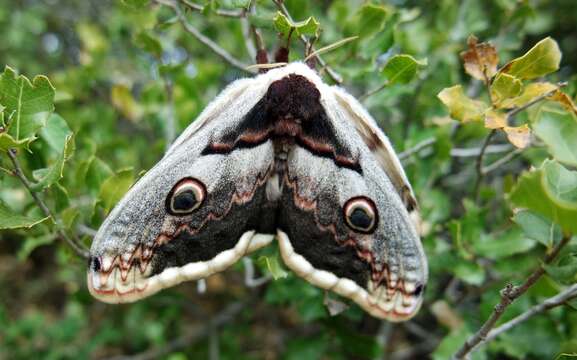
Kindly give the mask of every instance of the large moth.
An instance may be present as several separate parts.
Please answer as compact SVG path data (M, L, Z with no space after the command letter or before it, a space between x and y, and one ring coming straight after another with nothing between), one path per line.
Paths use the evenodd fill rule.
M133 186L105 220L93 241L87 281L90 292L100 300L111 303L132 302L187 280L199 279L224 270L244 256L276 239L284 262L293 271L308 282L352 300L373 316L394 321L403 321L413 316L420 306L427 277L427 263L415 225L417 206L413 192L400 163L388 139L360 103L340 87L326 85L314 70L302 63L298 62L270 70L253 78L241 79L230 84L175 141L161 160Z

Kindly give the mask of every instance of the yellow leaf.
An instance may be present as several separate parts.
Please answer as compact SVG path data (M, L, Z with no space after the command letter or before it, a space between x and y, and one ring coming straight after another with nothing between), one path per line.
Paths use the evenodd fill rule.
M522 93L518 96L513 98L503 100L499 107L503 108L511 108L520 107L525 105L537 98L553 91L557 89L559 86L546 82L539 82L537 83L532 83L526 86Z
M457 85L452 87L443 89L437 96L449 110L451 117L462 122L477 121L481 121L483 118L485 110L488 106L484 102L472 99L465 95L461 85Z
M111 92L111 101L115 108L121 112L123 116L132 121L138 121L142 115L143 111L132 95L130 90L126 85L117 84L112 87Z
M522 88L522 82L518 79L508 74L500 73L496 77L491 85L490 89L493 100L498 105L501 101L518 96L521 92Z
M576 105L570 97L566 94L559 90L556 90L552 95L547 98L554 101L555 101L559 103L566 109L571 112L573 112L576 116L577 114L577 107Z
M486 111L485 116L485 127L489 129L499 129L504 127L507 126L507 119L506 115L500 112L496 111L492 109L490 109Z
M515 146L522 149L528 146L530 142L531 134L529 127L525 124L517 127L511 127L505 126L503 129L507 135L508 140Z
M472 35L468 38L468 50L461 53L461 57L464 63L465 71L474 78L485 81L485 82L497 73L498 57L495 47L488 42L478 43L478 39Z
M558 70L561 58L561 52L556 41L549 37L547 37L539 42L524 55L511 61L503 67L500 71L514 76L521 79L532 79L546 75L557 70Z
M461 316L455 311L451 307L445 300L438 300L431 305L431 311L439 323L451 330L456 331L463 327L464 322Z

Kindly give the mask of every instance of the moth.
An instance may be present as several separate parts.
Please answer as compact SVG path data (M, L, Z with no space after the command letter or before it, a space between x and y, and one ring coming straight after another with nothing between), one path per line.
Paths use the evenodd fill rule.
M107 303L133 302L184 281L201 279L224 270L246 255L276 240L284 263L296 274L312 284L352 300L374 317L395 321L407 320L417 312L421 304L428 274L427 263L417 230L417 202L400 162L388 139L362 105L342 88L325 84L316 72L303 63L294 62L251 78L236 80L216 97L171 146L162 159L135 184L107 217L94 238L87 277L88 287L93 296Z

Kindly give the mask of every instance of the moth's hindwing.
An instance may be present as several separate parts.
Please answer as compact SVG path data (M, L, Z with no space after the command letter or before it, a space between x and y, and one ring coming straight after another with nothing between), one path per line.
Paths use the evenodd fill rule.
M399 161L388 140L362 106L342 89L325 85L316 73L300 62L270 71L255 78L241 80L228 87L180 137L161 161L132 188L101 227L91 250L93 257L88 277L91 293L106 301L132 301L187 279L197 279L225 269L248 252L267 244L276 232L282 257L287 266L310 283L350 299L374 316L395 321L406 320L416 313L421 304L427 277L427 263L412 216L417 212L415 198Z

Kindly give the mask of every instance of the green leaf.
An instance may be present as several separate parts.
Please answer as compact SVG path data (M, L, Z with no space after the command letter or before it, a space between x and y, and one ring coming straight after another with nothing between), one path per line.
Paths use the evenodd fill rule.
M549 37L547 37L539 42L524 55L511 61L503 67L500 71L511 75L521 79L532 79L537 78L558 70L561 58L561 52L556 41Z
M275 280L288 277L288 273L283 267L280 262L278 257L278 253L274 256L260 256L257 261L262 267L266 268Z
M314 17L310 17L304 21L298 22L292 22L283 14L279 10L276 14L273 19L273 24L276 30L284 36L288 36L292 30L292 35L318 35L319 28L320 24Z
M91 190L95 192L100 192L101 186L103 182L114 174L113 170L103 161L99 158L93 155L80 163L75 176L77 182L80 183L85 184L87 190Z
M452 271L455 275L457 277L467 283L472 285L479 286L484 282L485 278L485 271L481 266L474 262L468 261L460 260L453 266Z
M5 203L0 202L0 229L9 229L26 228L30 228L48 219L48 217L44 217L41 215L33 214L35 215L22 215L16 214L4 204Z
M128 7L135 9L141 9L148 5L148 3L151 1L149 0L122 0L122 3Z
M398 84L396 83L405 84L413 80L417 73L418 67L427 65L427 60L417 60L412 56L405 54L401 54L391 57L384 67L382 71L388 80L388 84Z
M571 353L573 354L567 353L561 353L554 359L557 360L566 360L571 358L572 359L576 357L577 357L577 353Z
M490 88L494 101L498 104L505 99L517 97L521 93L522 87L522 82L518 79L511 75L503 73L499 73L494 80Z
M0 132L0 151L5 152L6 152L10 149L17 149L25 147L29 144L29 139L25 139L18 141L16 140L10 135L5 132Z
M492 259L502 259L517 254L526 252L535 246L536 243L534 239L527 237L518 229L513 229L513 230L500 234L494 234L489 236L485 235L481 236L478 240L473 243L475 253L484 257Z
M137 121L143 116L144 112L143 108L133 96L130 88L123 84L117 84L111 87L111 101L114 106L123 116L132 121Z
M568 285L573 284L577 282L577 257L573 254L569 254L561 259L558 264L552 265L543 265L544 269L546 270L547 274L560 283Z
M136 45L157 58L160 58L162 55L162 46L159 40L152 34L148 31L140 31L135 37L134 41Z
M286 349L282 359L289 360L312 359L321 359L325 353L329 343L324 338L316 337L294 338L287 339Z
M26 260L31 253L37 248L41 246L51 244L55 239L55 235L50 233L36 237L28 237L24 242L18 251L17 258L21 261Z
M47 77L39 75L34 78L32 82L23 75L18 76L14 70L7 66L2 74L0 74L0 104L5 107L4 112L10 117L7 121L7 133L18 143L22 141L30 142L34 140L36 134L45 124L54 108L53 104L55 91Z
M485 110L489 107L484 102L472 99L465 95L461 85L456 85L452 87L443 89L437 96L449 110L451 118L462 122L477 121L482 121Z
M445 336L432 355L433 360L443 360L450 359L452 356L472 334L466 330L461 330L457 331L453 331L446 336ZM479 351L473 352L471 355L471 360L475 360L484 359L485 357L482 349Z
M65 137L64 143L56 160L52 165L47 168L34 170L33 172L33 176L37 183L32 186L32 189L36 191L48 188L49 187L60 180L63 176L64 164L70 157L73 151L73 136L70 134Z
M546 218L529 210L517 211L512 220L519 225L527 237L538 241L547 247L550 247L561 239L562 233L558 225Z
M74 224L75 224L76 220L80 214L80 213L79 209L73 207L69 207L65 209L60 213L60 217L62 221L63 226L67 229L71 229Z
M577 191L577 171L569 171L557 162L546 160L540 169L523 174L509 195L509 199L515 207L525 208L540 214L553 221L559 224L564 232L571 233L577 233Z
M129 189L133 182L133 173L132 168L128 169L124 169L117 172L112 176L105 180L100 190L99 198L103 203L104 210L108 213L112 208L122 197Z
M69 127L67 123L59 114L53 113L48 120L46 125L40 132L40 136L50 147L50 148L58 153L62 153L68 137L73 134Z
M348 32L349 32L353 35L357 35L362 38L368 37L381 31L384 27L389 11L385 6L368 3L362 6L355 14L347 25Z
M572 166L577 166L577 117L572 113L565 111L557 106L552 106L548 105L541 108L532 127L535 133L547 146L551 154L559 161Z

